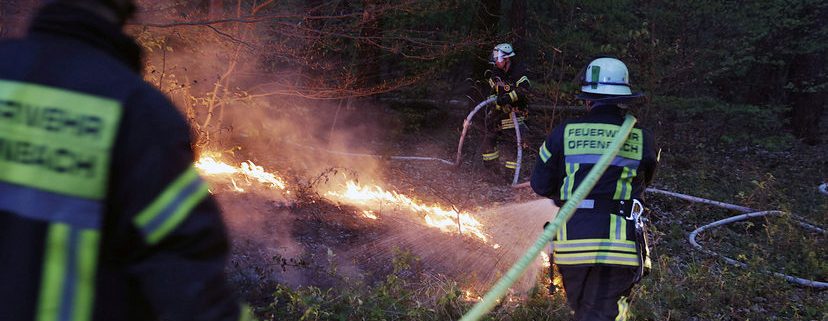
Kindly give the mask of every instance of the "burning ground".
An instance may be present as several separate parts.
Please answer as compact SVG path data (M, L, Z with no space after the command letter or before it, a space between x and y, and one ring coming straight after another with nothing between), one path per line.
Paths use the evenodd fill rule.
M267 144L246 144L248 137L238 137L239 146L227 151L203 150L196 165L211 183L211 191L221 204L233 241L233 254L228 273L251 301L268 300L276 284L329 288L381 282L391 275L400 273L421 281L430 279L456 283L466 300L473 301L506 271L538 235L544 222L552 218L556 210L548 201L538 200L527 190L515 190L507 185L487 183L486 174L471 164L465 164L458 170L437 161L402 162L335 153L345 151L353 153L410 155L446 157L453 149L451 139L432 139L419 134L393 142L368 139L364 137L393 137L388 131L361 121L364 109L359 114L340 114L341 129L325 132L336 138L333 142L288 132L271 133ZM515 289L515 297L523 297L536 283L544 261L540 258ZM274 128L318 128L314 122L287 125L282 118L273 118ZM455 136L453 124L445 123L435 135ZM411 258L409 266L401 271L393 262L402 257ZM266 151L285 157L267 157ZM525 202L520 205L500 206L500 204ZM430 291L420 289L426 298ZM443 147L434 142L444 140Z

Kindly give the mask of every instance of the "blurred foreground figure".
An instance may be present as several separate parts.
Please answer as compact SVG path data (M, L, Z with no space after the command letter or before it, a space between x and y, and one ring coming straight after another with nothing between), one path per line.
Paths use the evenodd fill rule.
M567 223L561 226L553 242L553 260L562 275L568 303L574 311L574 320L584 321L627 320L629 305L628 298L632 288L649 268L650 263L644 227L641 216L644 209L640 196L653 179L657 162L653 136L648 130L635 127L607 170ZM531 180L531 186L536 193L553 199L558 206L563 206L609 146L627 113L627 103L642 95L631 93L627 67L620 60L612 58L599 58L592 61L586 68L579 98L586 101L589 111L586 116L568 121L554 129L540 149L539 156Z
M25 39L0 43L0 285L0 320L64 321L69 320L235 320L251 318L248 309L240 305L225 285L223 269L229 248L221 216L205 185L193 167L187 124L163 94L144 82L140 75L141 53L137 44L122 32L122 26L135 8L129 0L51 0L38 12Z

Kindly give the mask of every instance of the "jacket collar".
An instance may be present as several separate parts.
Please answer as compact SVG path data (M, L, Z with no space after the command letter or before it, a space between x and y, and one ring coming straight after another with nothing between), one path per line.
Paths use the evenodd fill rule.
M131 38L122 32L122 27L107 21L84 9L58 2L44 6L34 18L30 28L30 34L46 34L69 38L83 42L107 53L125 64L136 73L140 73L142 68L141 58L142 54L140 46Z

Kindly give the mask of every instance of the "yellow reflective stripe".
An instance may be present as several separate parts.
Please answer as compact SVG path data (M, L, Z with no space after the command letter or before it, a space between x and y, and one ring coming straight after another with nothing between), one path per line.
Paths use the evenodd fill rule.
M488 153L483 153L482 156L484 161L493 160L499 158L499 151L494 151L496 152Z
M516 102L518 100L518 96L516 92L515 91L511 91L510 93L509 91L509 97L510 97L512 102Z
M614 200L628 200L631 198L632 186L632 180L636 175L636 170L632 168L628 167L623 167L622 171L619 178L616 182L616 188L613 197Z
M565 163L566 171L566 176L562 185L561 190L561 200L567 200L572 193L574 188L575 182L575 177L578 170L581 164L575 163Z
M77 268L77 289L75 293L73 320L78 321L92 320L92 312L95 290L95 281L98 256L98 251L100 239L100 233L96 230L82 230L80 234Z
M639 266L639 261L638 256L634 254L607 252L579 253L566 253L554 252L555 264L564 265L589 264L611 264L631 266Z
M609 242L614 244L625 245L629 245L634 246L635 242L634 241L626 240L617 241L615 240L603 239L597 238L599 239L575 239L567 241L566 243L571 244L583 244L588 243L605 242Z
M610 226L609 238L615 240L627 240L626 233L627 225L627 221L624 217L614 214L610 214Z
M207 185L202 181L194 167L191 167L183 173L143 211L137 215L133 221L142 233L149 244L157 243L187 217L193 208L201 202L209 194Z
M560 240L565 241L567 241L567 225L565 224L564 223L561 227L561 236Z
M546 163L551 156L552 156L551 153L546 146L545 141L540 148L539 151L539 155L542 162Z
M508 161L504 165L506 168L515 169L517 164L516 162Z
M106 193L111 150L118 128L122 112L120 103L116 100L45 86L21 82L0 80L0 152L0 181L69 196L94 200L103 199Z
M591 239L587 240L581 239L575 240L566 240L554 243L554 251L563 253L567 252L600 251L613 251L629 253L637 253L637 248L635 242L631 241L619 241L604 239Z
M63 223L54 223L49 226L47 237L43 269L36 320L41 321L61 321L65 320L84 321L91 320L93 307L96 271L100 234L96 229L77 229Z
M626 240L627 238L627 220L624 218L620 218L619 221L621 222L620 227L620 237L617 239L620 240Z
M240 307L239 319L237 320L242 321L255 321L256 319L252 312L252 311L249 305L245 303L242 303Z
M490 78L489 77L488 82L491 88L496 88L496 85L494 81Z
M614 320L617 321L623 321L627 320L629 305L627 301L625 296L623 296L617 301L618 313Z
M524 82L530 84L530 82L527 76L522 76L516 83L516 87L518 87Z
M39 321L57 321L60 310L61 294L64 286L65 268L67 261L69 242L70 226L66 224L57 223L49 225L45 247L43 270L41 276L41 287L39 295L36 320Z

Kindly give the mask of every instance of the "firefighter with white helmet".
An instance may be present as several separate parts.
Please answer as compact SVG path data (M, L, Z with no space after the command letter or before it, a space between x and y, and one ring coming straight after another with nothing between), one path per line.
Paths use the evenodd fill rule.
M502 43L493 47L489 62L495 67L487 71L487 81L490 88L489 92L491 96L497 97L495 106L487 106L485 117L485 132L483 142L482 155L484 166L493 172L496 177L505 174L505 178L510 182L516 168L516 156L513 148L503 154L505 160L502 164L499 141L503 140L504 130L513 132L515 125L510 116L510 112L517 112L518 126L523 126L528 110L528 93L531 87L526 67L515 58L516 54L510 43ZM505 166L505 170L500 167Z
M652 132L636 125L618 154L570 219L560 228L553 241L553 260L562 275L568 303L574 312L574 320L583 321L626 320L629 309L628 299L632 288L640 279L650 264L643 223L641 217L643 210L642 193L653 180L658 160ZM565 122L554 129L540 148L538 160L531 177L531 186L537 194L551 198L560 207L571 198L575 190L608 147L628 112L626 104L642 96L630 89L628 69L624 63L614 58L603 57L594 60L586 66L578 98L586 101L589 111L585 116Z

